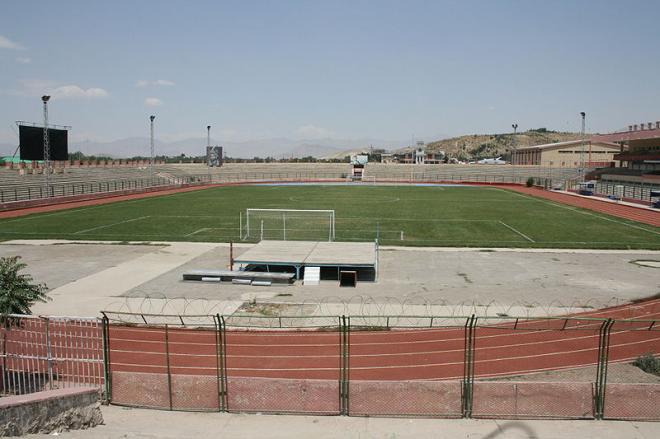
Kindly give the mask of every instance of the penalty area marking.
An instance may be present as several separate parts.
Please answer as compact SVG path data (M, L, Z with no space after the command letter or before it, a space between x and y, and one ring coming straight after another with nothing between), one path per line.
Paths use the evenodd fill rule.
M139 217L121 221L105 225L95 227L78 231L73 233L74 234L82 234L88 232L105 228L112 227L118 225L150 218L150 216L141 216L143 217Z
M523 233L519 231L513 227L505 223L500 220L499 223L510 230L522 237L530 242L534 243L535 241L531 238Z
M398 197L386 197L379 199L375 197L323 197L319 199L322 201L358 201L362 203L396 203L402 200ZM290 196L288 200L295 202L318 201L303 197Z

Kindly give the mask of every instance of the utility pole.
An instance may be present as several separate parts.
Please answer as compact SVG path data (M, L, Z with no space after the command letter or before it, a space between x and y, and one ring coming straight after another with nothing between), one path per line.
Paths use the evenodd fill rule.
M211 165L212 167L211 159L212 155L211 154L211 140L210 135L211 125L207 125L207 157L208 179L208 183L211 183L211 177L212 179L211 170Z
M45 95L42 96L43 108L44 125L43 134L43 146L44 166L43 171L45 178L45 190L47 198L51 196L51 177L50 173L51 169L50 154L49 135L48 130L48 102L51 96Z
M154 164L154 155L155 151L154 142L154 123L155 115L152 115L149 117L150 121L150 170L151 184L154 185L154 177L155 173Z
M513 167L512 170L512 178L514 184L516 181L515 165L514 160L514 154L516 154L516 143L517 139L516 139L518 124L514 123L511 125L514 130L513 145L511 149L511 163Z
M585 164L584 160L585 148L585 122L586 112L580 112L581 118L581 141L582 139L580 154L580 180L583 181L585 180Z

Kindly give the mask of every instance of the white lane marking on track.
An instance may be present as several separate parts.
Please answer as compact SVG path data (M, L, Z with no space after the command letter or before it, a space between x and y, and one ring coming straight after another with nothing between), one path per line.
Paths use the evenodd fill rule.
M535 241L531 238L523 233L519 231L513 227L507 224L502 221L497 221L501 224L510 230L527 240L534 243Z
M95 227L78 231L73 233L74 234L80 234L92 231L110 227L131 222L137 221L151 217L149 216L141 216L143 217L139 217L121 221L113 223Z
M502 357L480 360L476 358L475 363L499 362L516 360L531 359L569 354L580 352L598 351L597 346L574 350L570 349L568 350L537 354ZM410 369L434 367L444 366L458 364L463 364L463 359L462 361L438 363L415 364L375 366L351 366L352 369L359 370L398 369ZM287 368L261 368L240 367L236 368L229 368L229 370L273 371L329 370L336 370L336 368L321 367ZM657 342L660 338L651 339L619 344L611 345L611 348L624 347L652 342ZM153 367L153 365L126 363L112 363L126 366L141 367ZM216 369L206 366L178 366L179 368L196 369L205 369L214 370ZM454 352L462 352L464 349L458 349ZM186 354L171 354L174 355L188 355ZM531 369L540 371L545 369ZM292 358L301 358L299 355ZM303 358L316 358L314 357L302 357ZM124 352L114 350L112 352ZM124 351L133 353L136 351ZM153 352L154 354L160 352ZM214 355L207 355L210 357Z

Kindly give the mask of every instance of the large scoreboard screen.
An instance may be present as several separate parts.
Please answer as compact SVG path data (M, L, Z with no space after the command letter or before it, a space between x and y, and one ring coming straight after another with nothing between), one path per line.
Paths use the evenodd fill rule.
M19 125L20 160L44 160L43 148L44 140L44 128L25 125ZM59 161L68 160L68 130L48 128L50 156L50 160Z

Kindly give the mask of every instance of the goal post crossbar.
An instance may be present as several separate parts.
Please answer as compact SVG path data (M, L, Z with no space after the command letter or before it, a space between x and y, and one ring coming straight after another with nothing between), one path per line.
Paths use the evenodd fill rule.
M300 218L299 214L305 216L310 215L311 219L315 214L322 218L328 219L328 240L332 242L335 238L335 210L311 209L287 209L265 208L247 208L245 216L245 239L249 238L252 233L256 233L255 227L251 227L251 218L257 217L258 219L262 213L272 219L276 213L278 218L281 222L283 240L287 240L287 227L286 222L288 216L289 219ZM263 219L260 224L261 228L261 237L263 240Z

